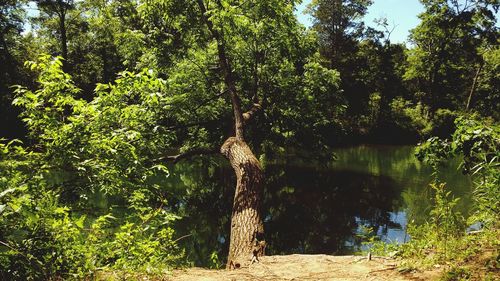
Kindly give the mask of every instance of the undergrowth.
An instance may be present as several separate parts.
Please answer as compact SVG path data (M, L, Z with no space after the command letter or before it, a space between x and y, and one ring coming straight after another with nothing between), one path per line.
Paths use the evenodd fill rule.
M455 123L457 129L451 141L432 138L417 148L416 157L432 166L434 170L434 179L430 186L433 192L433 204L428 221L418 225L413 222L409 222L407 232L411 239L403 244L388 244L376 239L374 235L364 235L364 244L373 255L396 256L400 259L401 271L433 269L440 268L444 269L441 280L500 280L500 167L500 127L492 120L482 120L475 116L463 116L458 118ZM440 165L447 159L456 156L463 157L462 169L464 173L471 175L473 182L473 188L474 212L466 219L456 208L460 198L454 198L451 192L447 190L446 183L440 182L437 175ZM472 225L480 227L473 230Z

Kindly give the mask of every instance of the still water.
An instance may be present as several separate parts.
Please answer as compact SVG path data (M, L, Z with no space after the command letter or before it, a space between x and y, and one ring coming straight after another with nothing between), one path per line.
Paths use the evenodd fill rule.
M432 171L430 167L418 161L414 156L414 148L410 146L359 146L334 150L338 160L325 163L311 163L304 160L289 158L265 164L266 182L263 209L267 245L266 254L291 254L296 253L319 254L347 254L359 251L361 244L358 234L363 226L371 226L382 240L401 243L408 239L406 228L408 221L422 222L426 220L432 203L432 193L429 187ZM225 161L209 160L198 160L193 163L181 163L172 168L172 174L166 186L172 193L172 201L175 205L174 211L179 212L183 218L176 222L177 237L182 237L178 243L186 249L187 258L198 266L209 266L211 254L215 252L221 261L225 260L228 248L229 226L235 178L232 171ZM470 205L471 180L460 172L458 159L441 168L438 177L456 197L461 197L458 208L466 215L469 211Z

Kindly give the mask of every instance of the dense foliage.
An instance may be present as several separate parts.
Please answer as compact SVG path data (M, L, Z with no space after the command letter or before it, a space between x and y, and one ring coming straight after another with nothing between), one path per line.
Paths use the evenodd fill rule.
M140 131L124 129L132 120L137 114L132 105L125 105L130 96L113 95L119 87L125 95L135 90L154 89L161 86L161 82L147 75L124 73L108 93L99 93L101 102L92 104L74 97L79 91L72 83L70 76L61 71L61 61L45 56L37 63L30 63L31 69L40 71L38 82L44 87L34 92L18 87L15 103L24 108L22 116L36 145L36 149L26 150L17 142L1 143L0 174L2 192L0 202L2 257L0 263L2 279L24 280L29 279L43 280L56 277L67 278L80 278L95 274L98 269L115 268L133 272L138 269L151 273L164 273L172 263L178 261L182 254L173 243L173 230L168 226L177 217L168 212L167 203L157 185L153 183L152 178L168 177L168 172L163 165L144 166L144 157L156 148L153 143L131 144ZM105 193L124 202L127 210L118 210L108 207L95 206L95 196ZM115 122L123 122L124 127L118 128L113 134ZM123 110L117 111L118 101L122 101ZM89 118L103 120L98 122L86 122ZM104 91L105 86L101 85L99 91Z
M364 228L360 235L364 245L374 254L395 256L401 258L401 270L406 271L444 266L444 274L440 280L495 280L498 258L499 236L499 227L500 211L498 207L500 189L499 178L500 165L498 151L500 136L500 127L489 119L485 119L475 115L460 116L455 122L456 128L451 140L445 140L434 136L418 146L416 150L416 157L433 168L433 178L428 189L432 195L432 205L429 209L429 218L418 222L414 219L409 222L407 231L412 240L402 244L381 242L371 228ZM470 213L465 214L458 208L463 198L454 196L450 184L443 181L441 171L451 158L458 158L461 162L460 168L463 173L471 176L473 180L472 199L474 203Z
M467 266L467 262L487 253L489 249L498 249L499 243L498 237L499 229L500 210L498 205L500 190L499 174L500 166L499 156L500 138L500 127L490 121L474 116L463 116L456 119L456 129L451 141L432 138L417 148L417 156L422 160L431 164L436 171L436 182L431 185L435 192L435 204L431 212L431 220L421 225L413 225L409 231L412 240L401 247L401 255L406 258L412 267L420 265L428 266L438 264L452 263L454 265L444 278L448 280L476 279L487 280L494 280L494 270L498 252L486 254L486 258L483 262L486 266L486 270L475 270L472 266ZM463 157L462 166L463 172L471 175L474 181L473 191L474 208L469 217L465 217L455 208L460 198L454 198L448 190L445 183L439 183L438 171L445 160L455 156Z
M398 249L403 257L430 264L451 261L461 262L485 247L498 247L499 195L499 69L500 59L497 14L500 4L497 0L454 1L448 0L420 0L424 7L419 24L411 33L409 45L391 43L391 28L385 19L378 19L379 30L367 27L362 20L372 0L312 0L307 11L314 19L312 28L303 27L296 19L294 10L299 1L272 0L254 1L113 0L109 1L82 0L41 1L6 0L0 6L0 194L0 279L13 280L81 279L112 270L125 274L143 273L163 274L176 265L192 262L192 257L177 245L178 239L173 224L186 210L185 203L215 187L196 184L197 188L182 193L188 200L180 200L166 161L180 161L182 153L196 156L199 150L214 152L234 131L232 110L234 103L228 93L226 73L219 62L223 45L242 109L258 107L252 123L246 124L246 141L264 165L277 156L291 153L321 162L332 157L330 148L340 145L360 143L415 143L426 139L416 155L436 169L436 180L431 186L434 204L429 221L409 227L411 242ZM454 210L460 199L452 197L438 177L439 166L452 156L463 157L463 171L474 178L475 212L468 218ZM467 236L466 231L470 225L480 225L481 233ZM216 268L221 264L215 251L210 256ZM277 181L282 170L268 177ZM465 251L466 245L476 245Z

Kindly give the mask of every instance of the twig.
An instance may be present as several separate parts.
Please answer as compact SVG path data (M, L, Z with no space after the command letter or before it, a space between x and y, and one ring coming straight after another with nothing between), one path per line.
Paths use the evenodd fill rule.
M41 269L43 265L42 262L41 262L33 256L34 257L29 257L19 250L9 245L9 244L2 241L0 241L0 245L1 244L16 252L20 255L27 259L28 261L35 260L38 265L39 265Z
M183 236L182 236L174 240L173 239L173 243L179 242L178 241L191 236L194 234L188 234Z
M379 272L391 270L393 270L397 267L393 266L395 267L383 268L385 269L374 270L369 272L370 274L375 272Z

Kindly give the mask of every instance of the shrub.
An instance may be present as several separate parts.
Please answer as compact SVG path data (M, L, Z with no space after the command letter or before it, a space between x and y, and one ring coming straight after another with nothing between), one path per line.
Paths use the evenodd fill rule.
M40 88L34 92L20 86L16 91L15 104L23 109L21 115L29 130L33 146L27 149L17 142L0 141L0 280L13 280L82 279L93 276L96 271L106 269L127 272L136 271L148 274L163 274L183 256L173 238L174 233L169 224L177 217L168 212L167 203L159 191L158 180L168 177L169 173L165 166L151 160L151 155L160 155L157 151L165 151L165 139L171 136L154 127L158 112L149 109L158 104L165 83L146 70L138 74L123 72L114 84L98 85L95 90L99 98L89 103L76 97L80 90L74 86L70 76L62 71L60 60L43 55L37 63L27 63L32 69L39 72L38 81ZM117 199L126 206L125 211L116 212L112 209L93 210L92 196L103 193ZM96 211L84 214L89 209Z
M415 134L423 138L429 137L432 131L433 127L433 123L431 117L431 113L429 107L426 106L419 102L415 105L411 104L413 103L400 97L393 99L390 105L393 121L399 127L407 131Z

